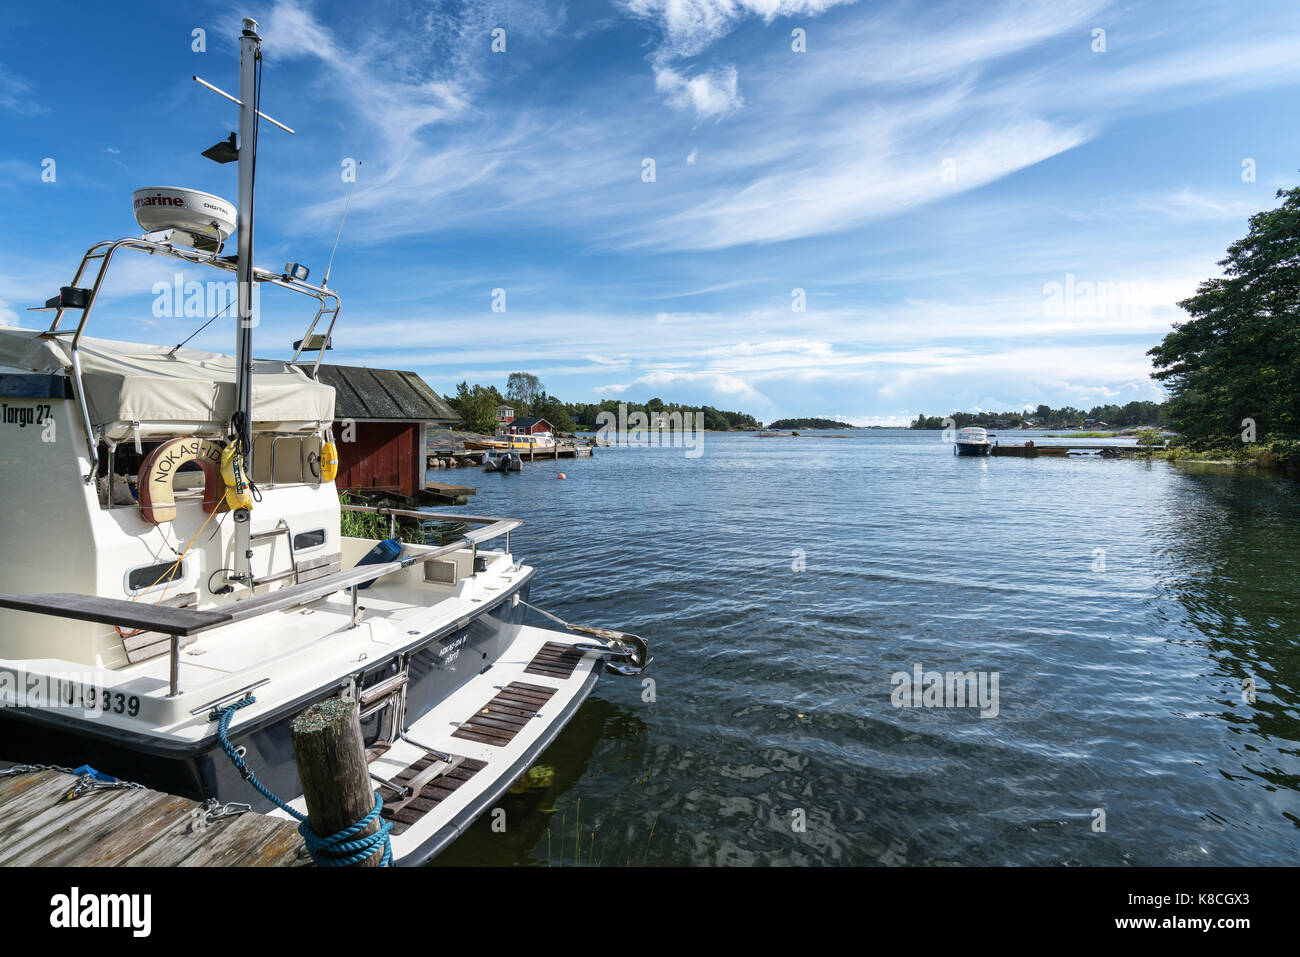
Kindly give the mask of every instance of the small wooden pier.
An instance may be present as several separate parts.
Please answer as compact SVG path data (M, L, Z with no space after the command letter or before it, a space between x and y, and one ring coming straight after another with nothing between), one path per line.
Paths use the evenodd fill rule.
M423 491L429 495L436 496L444 500L447 504L458 505L465 505L468 496L476 495L477 489L473 487L457 485L426 480L423 485ZM419 504L443 504L436 501L431 503L423 501Z
M481 465L486 457L505 452L516 452L524 461L547 460L556 460L564 458L593 457L593 448L589 445L582 445L572 442L563 442L551 447L536 447L508 449L503 448L487 450L436 450L427 454L426 465L430 469L452 468Z
M531 462L537 459L550 459L592 457L592 447L587 445L580 446L575 443L558 443L550 448L531 448L527 450L519 450L521 458Z
M1136 454L1147 450L1139 446L1122 446L1083 442L1047 445L995 445L990 450L990 454L994 456L1031 458L1042 457L1067 457L1071 451L1098 451L1104 455L1108 453L1116 456Z
M312 862L294 823L248 811L228 815L191 800L133 786L119 788L96 786L85 778L58 770L37 770L5 775L0 767L0 866L243 866L286 867L309 866Z

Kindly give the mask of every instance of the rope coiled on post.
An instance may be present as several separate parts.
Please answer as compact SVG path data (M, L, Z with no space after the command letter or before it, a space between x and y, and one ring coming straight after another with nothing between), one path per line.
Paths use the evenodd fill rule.
M307 817L289 805L262 784L229 739L229 726L234 713L241 708L254 703L256 699L251 695L224 708L212 710L209 719L218 721L218 739L223 750L244 779L267 799L299 821L298 829L316 866L329 867L351 866L369 858L377 852L381 853L380 866L394 866L389 836L392 824L381 820L381 826L373 833L359 838L355 837L375 821L382 812L383 802L378 792L374 792L375 806L362 820L332 835L322 836L312 830Z

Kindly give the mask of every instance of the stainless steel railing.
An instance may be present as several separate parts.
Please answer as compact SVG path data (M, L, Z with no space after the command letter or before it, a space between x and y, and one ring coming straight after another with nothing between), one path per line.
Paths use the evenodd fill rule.
M72 594L0 594L0 607L170 635L169 698L180 694L179 667L179 639L274 612L302 605L345 589L350 589L355 612L356 586L443 557L468 546L476 556L478 544L502 536L507 536L523 523L519 520L399 509L391 510L362 506L343 506L351 510L379 512L430 519L450 519L484 527L469 530L455 542L405 555L391 562L360 566L220 607L207 609L192 609L140 604L118 599Z
M75 383L74 392L86 433L86 442L91 465L85 480L87 484L93 481L98 469L98 439L94 432L86 398L78 351L81 340L114 254L120 249L130 249L168 257L192 264L209 266L233 273L237 271L237 264L219 256L219 249L207 252L143 238L128 237L114 241L104 241L91 246L84 255L71 284L74 288L79 286L91 262L98 261L98 269L87 300L75 330L59 330L59 326L68 307L58 306L46 335L52 337L71 336L70 351ZM327 344L341 309L341 299L337 292L260 269L254 269L255 281L266 283L306 295L319 301L318 310L309 327L309 335L326 313L331 316L322 342ZM323 344L312 366L311 375L315 379L325 351ZM301 345L294 356L294 363L305 349Z

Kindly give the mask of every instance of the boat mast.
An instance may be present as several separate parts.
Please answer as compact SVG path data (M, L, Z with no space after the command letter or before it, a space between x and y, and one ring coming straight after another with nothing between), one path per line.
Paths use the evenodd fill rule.
M253 253L254 187L257 147L257 110L260 98L258 65L261 55L261 40L256 19L244 18L240 41L239 98L239 125L237 231L238 322L236 348L236 408L232 421L235 442L239 443L246 475L251 477L253 452L251 427L252 417L253 306L254 276ZM252 584L250 516L247 510L241 509L235 512L235 563L238 576L247 584Z

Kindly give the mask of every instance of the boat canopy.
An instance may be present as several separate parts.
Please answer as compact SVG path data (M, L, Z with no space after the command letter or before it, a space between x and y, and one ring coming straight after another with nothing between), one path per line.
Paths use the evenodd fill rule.
M232 356L189 349L172 350L167 347L82 337L76 349L92 425L108 438L119 442L133 434L137 422L144 432L222 431L235 411L236 363ZM334 414L334 389L309 377L304 371L284 360L253 360L252 394L253 426L255 431L312 432L331 424ZM65 338L17 327L0 327L0 367L46 374L74 376L71 345Z

